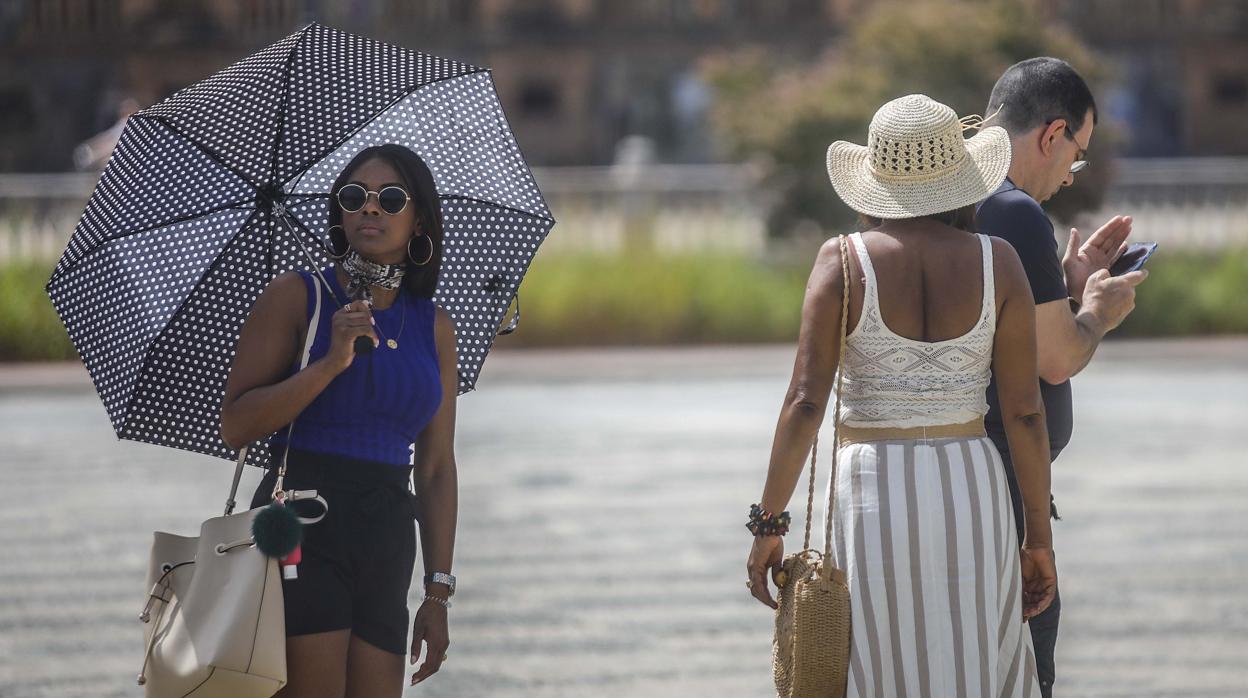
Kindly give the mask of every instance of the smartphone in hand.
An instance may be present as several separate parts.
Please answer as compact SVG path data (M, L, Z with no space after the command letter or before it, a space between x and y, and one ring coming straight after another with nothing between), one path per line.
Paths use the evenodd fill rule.
M1131 243L1121 256L1110 265L1109 272L1111 276L1117 276L1142 269L1145 263L1154 253L1159 245L1154 242L1148 243Z

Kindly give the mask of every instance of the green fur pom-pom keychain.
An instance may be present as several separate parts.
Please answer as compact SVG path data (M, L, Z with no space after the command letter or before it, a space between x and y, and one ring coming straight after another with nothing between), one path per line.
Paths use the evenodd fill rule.
M278 502L274 502L264 507L254 518L252 524L252 535L258 549L268 557L284 559L298 548L302 540L303 524L290 507Z

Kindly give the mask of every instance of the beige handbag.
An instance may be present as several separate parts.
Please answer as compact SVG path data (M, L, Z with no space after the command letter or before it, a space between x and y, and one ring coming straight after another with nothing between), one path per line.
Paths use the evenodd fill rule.
M149 698L192 696L208 698L269 698L286 684L285 625L281 576L277 560L265 556L254 544L251 525L260 508L231 515L246 457L246 447L240 453L224 515L203 521L198 538L155 532L146 583L150 593L140 619L144 622L145 658L138 680ZM318 291L300 367L306 367L321 308L321 297ZM313 490L291 490L284 492L285 502L313 498L327 511L327 503ZM286 468L286 456L282 456L275 494L281 490ZM305 524L317 523L325 514L315 517L300 517Z
M803 550L789 555L783 560L773 650L773 674L778 696L782 698L838 698L845 695L850 651L851 614L849 591L844 571L834 567L830 553L831 529L835 499L836 457L835 437L826 514L825 549L821 552L809 548L815 486L815 469L818 440L817 435L811 451L808 499ZM839 344L843 361L847 323L849 287L848 248L845 237L841 235L840 242L844 284ZM838 367L833 415L834 431L838 423L841 389L841 372Z

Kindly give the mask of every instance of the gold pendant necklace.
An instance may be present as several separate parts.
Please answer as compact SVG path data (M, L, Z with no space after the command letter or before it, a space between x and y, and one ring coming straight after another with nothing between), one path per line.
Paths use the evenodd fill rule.
M400 327L398 332L394 338L387 338L381 327L380 322L375 325L377 331L385 341L387 347L393 350L397 349L399 345L397 340L401 337L405 326L406 317L405 308L405 300L402 295L404 291L400 290L399 295L401 319Z

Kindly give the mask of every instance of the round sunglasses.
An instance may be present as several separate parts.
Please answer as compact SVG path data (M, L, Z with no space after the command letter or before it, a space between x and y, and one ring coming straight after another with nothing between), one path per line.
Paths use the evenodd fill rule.
M392 185L384 187L378 192L371 191L360 185L355 183L346 185L340 189L337 195L338 203L343 211L353 213L360 211L367 203L369 196L376 196L378 204L382 211L390 215L397 215L404 210L411 199L410 195L401 187Z

